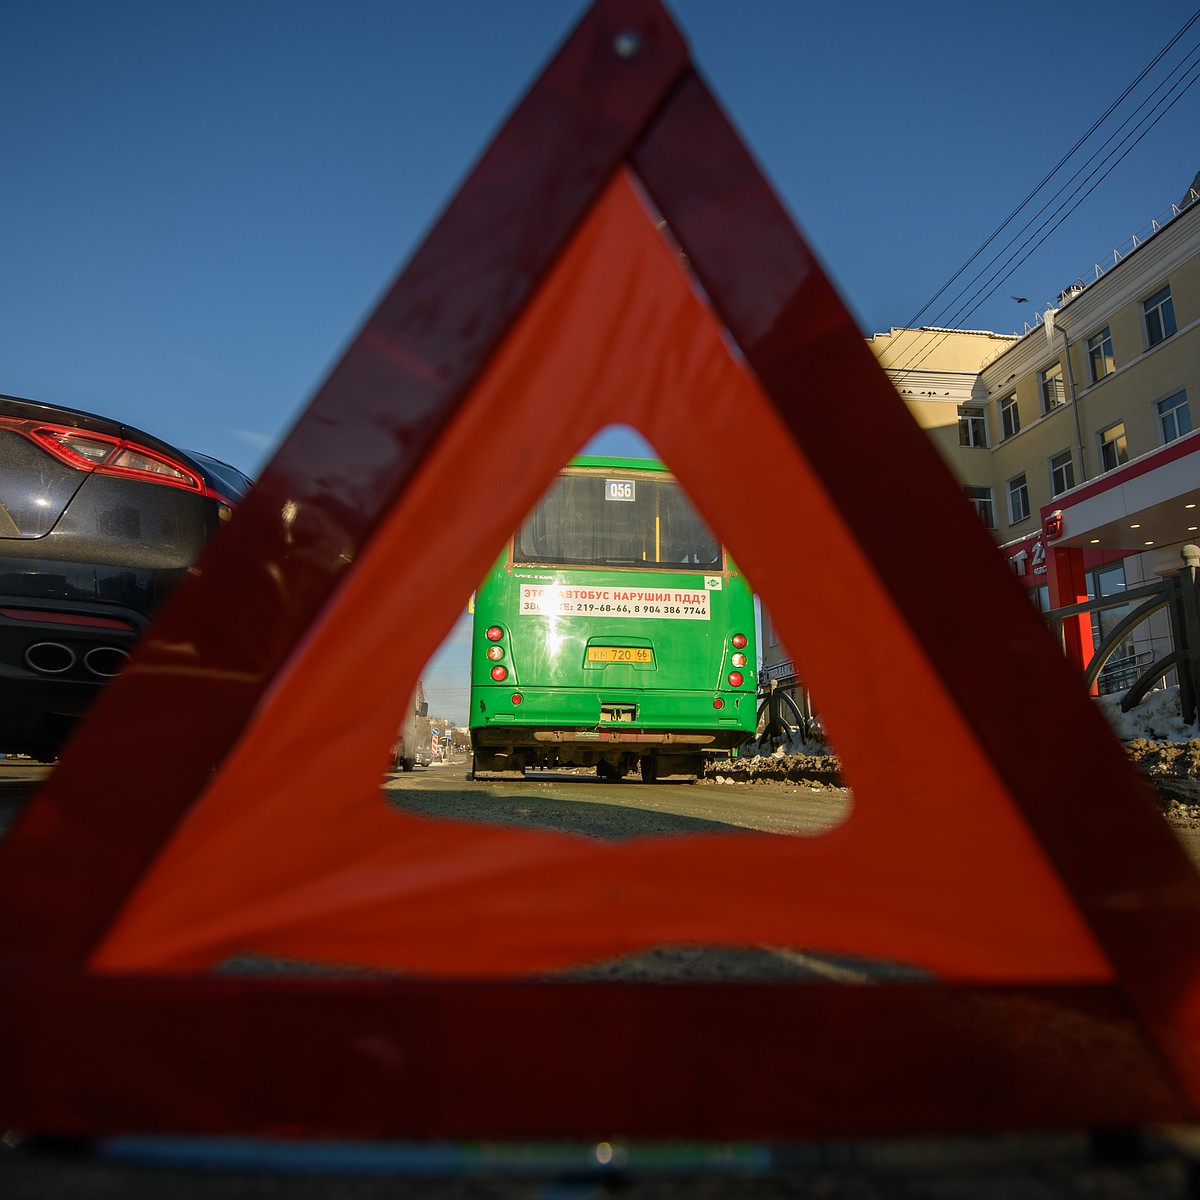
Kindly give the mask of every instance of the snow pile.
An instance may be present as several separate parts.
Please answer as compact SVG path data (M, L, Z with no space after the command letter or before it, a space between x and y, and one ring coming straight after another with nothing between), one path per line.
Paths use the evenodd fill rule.
M1164 808L1174 818L1200 821L1200 726L1185 724L1181 718L1178 686L1152 692L1128 714L1121 711L1119 693L1094 700L1118 739L1124 743L1132 763L1157 790ZM785 737L763 738L743 745L736 759L709 762L703 777L722 784L785 781L819 787L842 787L839 758L817 730L807 737L797 731Z
M1113 730L1122 741L1133 764L1156 790L1165 812L1173 819L1191 821L1200 820L1200 727L1184 723L1181 717L1178 686L1153 692L1139 705L1128 713L1120 712L1120 696L1103 696L1097 702Z
M1096 702L1116 735L1122 741L1128 743L1140 738L1156 741L1188 742L1200 736L1200 730L1194 725L1185 724L1180 715L1179 690L1177 686L1151 692L1142 703L1128 713L1121 712L1120 705L1123 694L1116 694L1099 697Z
M721 783L767 781L803 782L811 786L841 787L840 760L816 729L808 737L798 730L784 737L762 738L742 745L736 759L715 761L708 764L703 774L705 778Z

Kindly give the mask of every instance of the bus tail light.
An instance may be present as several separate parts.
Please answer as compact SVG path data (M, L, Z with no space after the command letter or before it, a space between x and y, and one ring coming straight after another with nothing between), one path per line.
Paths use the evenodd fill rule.
M488 660L495 662L501 661L504 657L504 649L498 645L490 645L485 653Z
M507 677L508 673L507 668L501 665L493 667L490 674L493 680L500 682L504 681Z
M503 636L503 629L498 626L491 626L486 631L485 636L488 641L493 642L499 642Z
M515 706L519 706L523 701L523 697L521 693L513 693L511 697L511 703Z
M744 667L747 663L747 656L739 652L732 655L731 660L732 665L736 667Z
M719 696L714 698L713 703L713 707L718 710L723 709L724 705L724 700Z
M728 681L731 687L737 688L743 685L744 678L741 672L735 671L731 671L728 676Z
M738 649L744 649L749 641L743 633L737 633L732 636L731 641L732 645Z

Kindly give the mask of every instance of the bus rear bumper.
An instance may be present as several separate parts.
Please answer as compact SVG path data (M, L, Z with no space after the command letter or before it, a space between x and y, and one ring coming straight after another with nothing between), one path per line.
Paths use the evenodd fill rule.
M700 775L706 759L723 757L747 739L744 730L729 729L694 731L628 729L535 728L516 726L497 726L472 729L477 778L496 777L497 772L524 774L527 769L554 769L562 767L594 767L611 779L640 768L644 779L673 774Z
M741 743L749 736L744 730L676 731L636 730L623 728L601 729L583 729L573 728L553 729L512 726L479 727L471 732L477 746L536 749L541 746L598 748L608 746L650 749L657 747L671 746L693 750L728 749Z
M611 744L638 744L653 745L680 744L692 746L713 746L717 740L717 735L711 732L699 733L685 733L666 731L628 731L617 728L609 730L550 730L540 729L532 731L533 740L540 742L570 743L577 742L582 743L597 742Z

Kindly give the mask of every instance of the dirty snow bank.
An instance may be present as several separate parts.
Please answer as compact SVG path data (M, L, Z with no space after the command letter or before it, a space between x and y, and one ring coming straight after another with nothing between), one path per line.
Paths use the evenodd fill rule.
M1130 713L1120 712L1121 694L1100 697L1094 701L1116 735L1125 745L1132 762L1157 790L1164 809L1172 819L1200 820L1200 727L1185 724L1180 715L1179 688L1175 687L1154 691ZM722 783L752 783L758 781L786 781L824 787L842 787L839 758L818 734L806 739L798 733L786 738L762 739L744 745L737 759L709 763L704 773L705 778Z
M720 782L790 781L815 786L842 787L840 760L819 734L806 738L798 732L790 736L772 739L762 738L743 745L736 759L715 761L707 765L703 777Z
M1116 734L1124 743L1131 760L1142 774L1156 789L1164 809L1170 817L1182 820L1200 820L1200 727L1185 724L1180 715L1179 688L1173 687L1153 692L1129 714L1120 712L1120 696L1105 696L1096 701Z

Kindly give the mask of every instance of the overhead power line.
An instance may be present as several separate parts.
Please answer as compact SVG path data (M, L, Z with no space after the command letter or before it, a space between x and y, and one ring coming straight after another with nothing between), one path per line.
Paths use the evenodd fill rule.
M1188 51L1184 62L1176 66L1104 140L1083 166L1087 167L1103 154L1102 161L1041 224L1030 232L1032 226L1071 185L1065 182L1006 244L994 254L939 312L944 315L953 304L960 305L950 316L940 315L927 323L949 331L927 345L916 360L891 368L900 377L917 369L960 322L974 313L987 297L1043 244L1067 213L1076 208L1200 78L1200 42ZM908 322L912 328L1032 202L1169 53L1200 18L1198 9L1084 134L1009 215ZM1112 145L1124 128L1149 105L1153 106L1139 120L1137 125ZM1011 251L1009 257L997 266L1003 255Z
M966 297L950 318L938 323L953 327L973 314L999 283L1005 282L1061 222L1058 218L1077 207L1194 84L1200 76L1200 54L1193 61L1179 67L1111 134L1106 142L1082 165L1085 169L1107 150L1105 157L1033 231L1025 242L1017 245L1018 239L1028 232L1037 220L1071 186L1068 182L1058 189L983 270L994 265L1000 256L1016 246L1012 254L970 294L961 291L955 299ZM1114 138L1152 100L1153 106L1135 127L1108 150ZM1155 100L1156 94L1169 84L1171 89ZM1179 71L1185 72L1177 81L1172 78ZM982 271L972 282L978 283ZM1200 42L1192 52L1200 51ZM1037 242L1028 243L1040 234Z
M1066 164L1181 39L1191 26L1200 20L1200 10L1197 10L1185 24L1144 68L1138 75L1021 202L925 304L908 321L908 327L914 327L921 318L1004 230Z

